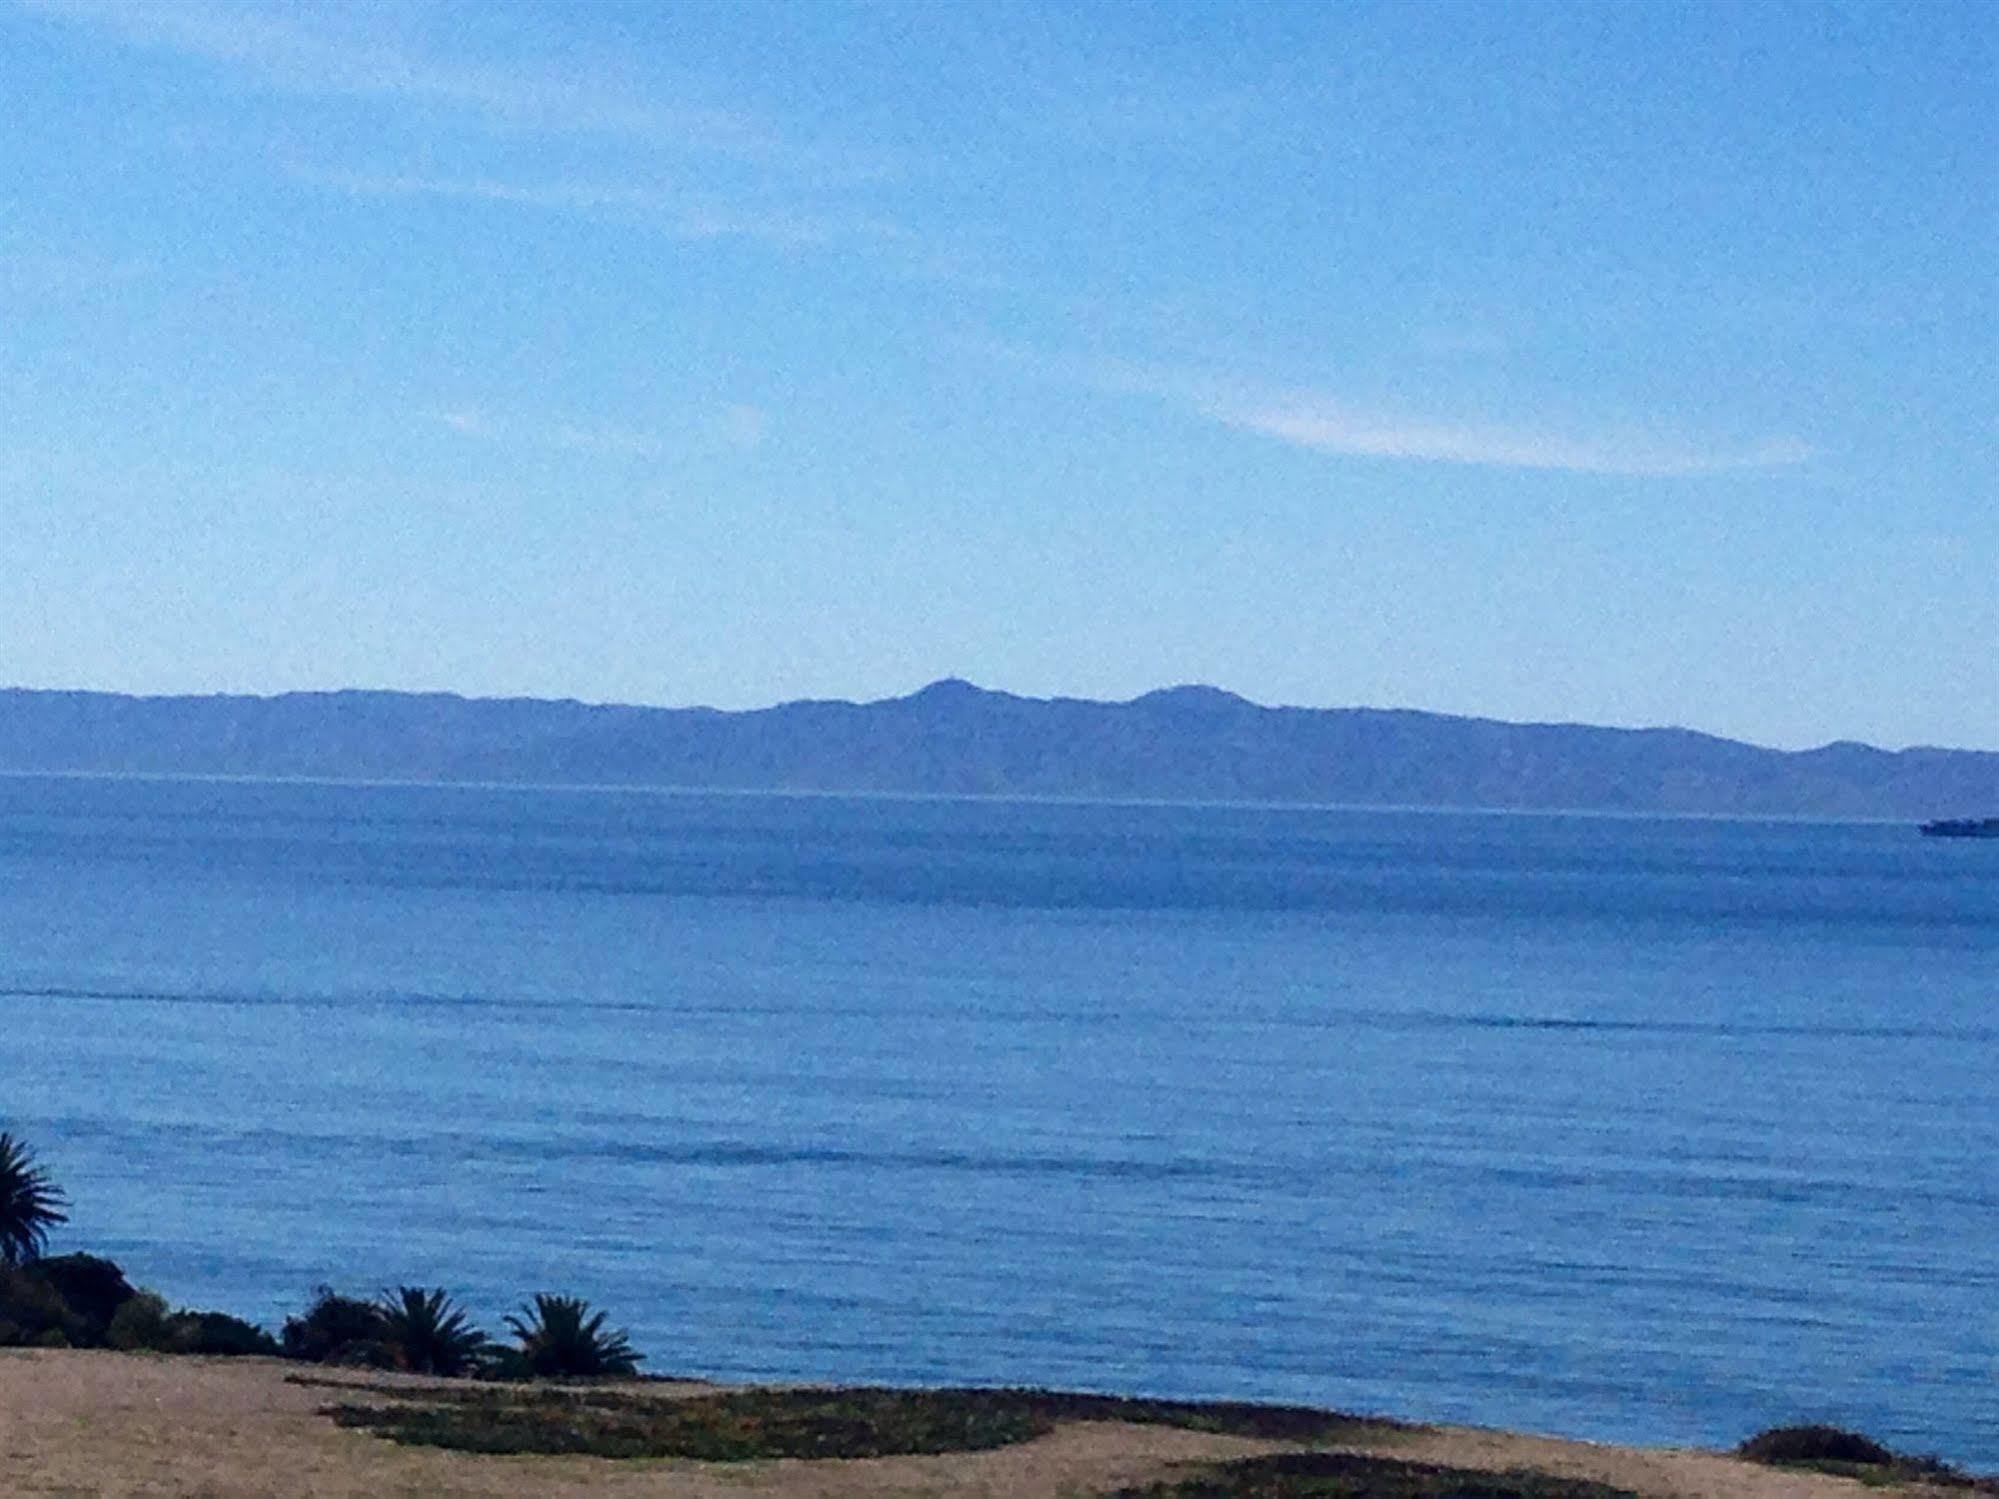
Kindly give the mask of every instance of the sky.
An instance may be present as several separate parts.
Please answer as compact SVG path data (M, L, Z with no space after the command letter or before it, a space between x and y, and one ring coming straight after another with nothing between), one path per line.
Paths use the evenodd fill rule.
M1994 288L1999 9L1983 3L1425 4L247 4L0 0L0 683L161 693L379 687L744 708L799 697L881 698L950 674L1023 694L1123 697L1203 681L1273 704L1401 706L1514 719L1682 725L1792 748L1839 739L1999 748L1999 527Z

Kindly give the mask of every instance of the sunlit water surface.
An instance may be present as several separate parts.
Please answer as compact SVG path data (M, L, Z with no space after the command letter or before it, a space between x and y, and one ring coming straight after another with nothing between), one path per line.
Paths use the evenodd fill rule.
M104 1251L177 1300L277 1321L323 1280L364 1292L408 1280L454 1287L490 1322L536 1288L580 1292L614 1312L660 1372L873 1381L1000 1382L1294 1400L1612 1438L1723 1443L1777 1420L1831 1419L1972 1464L1999 1465L1999 845L1920 840L1907 828L1450 814L0 778L0 1124L28 1135L75 1202L60 1244Z

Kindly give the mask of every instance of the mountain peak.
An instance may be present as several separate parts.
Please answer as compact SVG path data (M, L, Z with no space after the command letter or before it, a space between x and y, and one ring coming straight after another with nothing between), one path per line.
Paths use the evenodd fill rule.
M1226 690L1203 684L1184 684L1154 690L1132 700L1134 705L1153 706L1185 711L1207 712L1224 711L1256 706L1247 699Z
M903 701L930 703L962 702L983 699L999 695L960 677L948 677L933 682L908 695Z

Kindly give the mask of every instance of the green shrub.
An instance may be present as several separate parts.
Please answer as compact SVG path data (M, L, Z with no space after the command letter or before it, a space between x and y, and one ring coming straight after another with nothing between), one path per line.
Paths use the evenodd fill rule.
M1739 1457L1774 1466L1805 1468L1858 1479L1871 1484L1924 1484L1934 1489L1958 1489L1999 1496L1999 1478L1974 1476L1933 1456L1903 1455L1860 1433L1824 1424L1808 1424L1767 1429L1744 1441L1736 1450Z
M105 1339L108 1346L118 1350L167 1352L173 1349L171 1320L165 1299L150 1291L139 1291L121 1305L108 1326Z
M278 1353L278 1343L263 1329L233 1315L210 1311L169 1311L165 1299L149 1291L139 1291L121 1306L108 1330L106 1341L111 1347L125 1351L148 1351L177 1354L217 1356L266 1356Z
M173 1314L169 1321L170 1352L217 1356L242 1356L273 1355L279 1352L278 1343L263 1329L226 1313L207 1311L181 1311Z
M1738 1454L1753 1461L1776 1465L1804 1465L1828 1462L1887 1466L1897 1460L1894 1451L1860 1433L1824 1424L1811 1424L1767 1429L1744 1441L1738 1449Z
M385 1342L354 1342L342 1346L327 1363L341 1367L390 1371L399 1368L395 1351Z
M312 1303L302 1315L286 1320L280 1334L283 1356L308 1362L354 1364L388 1368L394 1364L386 1345L387 1323L382 1308L373 1302L339 1294L325 1284L316 1289Z
M25 1272L47 1284L62 1298L73 1318L68 1330L72 1340L80 1346L101 1346L106 1342L109 1328L119 1310L137 1294L118 1265L107 1259L79 1252L58 1257L36 1259Z
M58 1291L30 1269L0 1261L0 1345L33 1345L51 1330L60 1332L69 1343L75 1343L83 1334L82 1326Z

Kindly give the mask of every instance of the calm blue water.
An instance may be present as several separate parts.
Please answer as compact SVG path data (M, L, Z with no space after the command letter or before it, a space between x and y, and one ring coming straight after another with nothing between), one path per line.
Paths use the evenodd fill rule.
M1776 1420L1830 1418L1973 1464L1999 1464L1999 845L1923 841L1904 828L1290 810L898 801L0 778L0 1123L27 1134L75 1199L68 1244L107 1252L175 1299L277 1321L323 1279L366 1292L400 1280L452 1285L490 1318L536 1288L583 1292L628 1324L656 1370L748 1377L1005 1382L1288 1399L1614 1438L1725 1443Z

